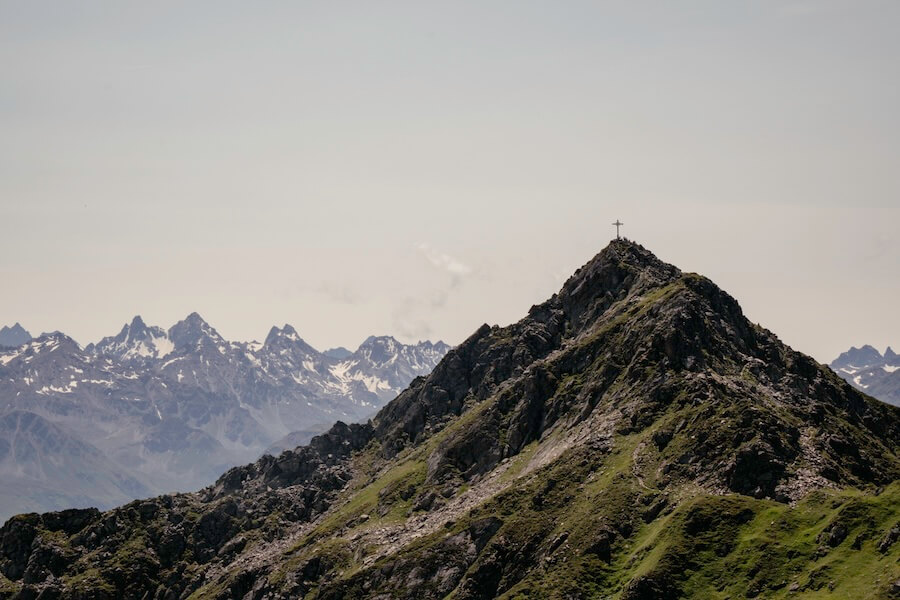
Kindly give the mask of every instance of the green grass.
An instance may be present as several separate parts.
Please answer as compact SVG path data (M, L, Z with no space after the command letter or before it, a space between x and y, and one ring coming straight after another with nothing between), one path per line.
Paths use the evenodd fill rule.
M388 471L371 483L354 492L338 509L327 516L311 535L316 537L329 535L364 514L368 514L370 519L359 526L365 526L381 520L390 521L402 520L411 503L409 500L394 502L389 513L380 519L375 512L379 502L379 493L391 486L410 485L421 485L425 478L426 466L424 461L413 458L409 458Z
M116 591L115 587L103 578L99 570L92 568L72 576L64 576L62 579L63 584L73 592L74 597L79 597L84 594L88 598L90 594L99 592L107 594L111 597L115 595Z
M512 481L521 475L525 468L534 456L539 446L539 442L536 440L528 444L516 455L510 459L510 464L505 471L501 474L500 479L504 483Z
M0 595L7 597L11 597L18 593L21 589L22 585L20 582L13 582L8 579L4 575L0 574Z
M729 598L757 595L768 598L886 598L889 585L900 576L900 544L896 544L887 554L881 554L876 547L884 533L900 519L900 485L898 481L878 496L862 494L855 490L816 492L794 506L736 495L699 496L683 504L672 514L639 531L633 550L622 562L620 585L637 576L652 576L675 583L684 597ZM834 548L828 547L819 536L837 520L847 526L847 538ZM858 536L859 548L853 548Z

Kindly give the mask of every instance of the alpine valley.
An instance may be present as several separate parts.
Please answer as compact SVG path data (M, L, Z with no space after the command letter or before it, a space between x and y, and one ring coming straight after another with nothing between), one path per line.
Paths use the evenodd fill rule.
M416 376L427 374L450 348L441 342L404 345L389 337L369 337L356 351L337 358L311 348L291 326L273 327L263 343L236 343L225 340L195 312L166 331L135 318L116 335L83 348L61 332L44 334L34 339L17 324L3 337L19 344L0 348L0 520L21 512L92 506L110 508L134 499L179 490L195 490L209 484L230 467L257 459L266 449L279 453L286 435L288 442L305 443L339 419L352 422L366 419L408 385Z
M678 271L635 243L616 240L573 275L558 293L509 327L482 326L364 424L336 424L310 443L229 471L204 490L137 501L106 512L90 509L14 516L0 530L0 596L7 598L125 598L166 600L190 598L430 599L545 598L900 598L900 409L869 397L814 360L785 346L774 334L748 321L735 300L702 276ZM176 353L165 359L138 357L113 387L121 400L135 401L148 423L171 406L156 397L138 401L126 382L146 386L144 360L151 360L161 399L190 383L192 391L182 410L252 444L264 437L246 421L229 424L191 402L236 385L221 356L244 356L249 366L257 359L277 380L283 372L269 357L306 350L288 332L276 330L266 342L275 352L226 345L195 317L168 332ZM34 368L56 378L41 385L64 389L73 379L107 381L105 358L85 353L76 378L51 366L53 352L80 355L64 337L52 336L33 342L29 366L22 351L3 368ZM189 347L199 361L176 360ZM64 400L56 400L55 413L66 413ZM265 403L246 412L265 415Z

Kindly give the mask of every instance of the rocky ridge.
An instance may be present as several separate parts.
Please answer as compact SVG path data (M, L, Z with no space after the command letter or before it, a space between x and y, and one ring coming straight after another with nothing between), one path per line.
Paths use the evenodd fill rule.
M339 424L307 445L230 471L201 492L137 502L109 512L77 511L15 517L0 529L0 589L5 597L110 598L582 598L775 597L829 593L891 599L899 592L900 524L900 410L858 392L821 364L784 346L772 333L746 320L736 301L706 279L663 263L640 245L617 240L576 273L557 294L511 327L482 327L364 425Z

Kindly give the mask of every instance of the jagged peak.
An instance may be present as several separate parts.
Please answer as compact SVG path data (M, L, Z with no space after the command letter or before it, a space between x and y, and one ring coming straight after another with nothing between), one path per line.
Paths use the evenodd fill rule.
M377 335L369 335L360 346L360 348L377 344L388 344L392 343L396 345L401 344L393 336L387 335L375 336Z
M419 340L414 346L419 348L432 349L437 349L450 348L450 345L446 343L442 340L438 340L434 342L430 340Z
M148 333L151 328L147 326L140 315L136 315L131 321L131 322L124 325L118 337L123 341L139 339L143 339Z
M272 326L266 338L266 342L267 344L278 338L285 338L295 340L300 339L295 328L288 324L285 324L281 329L277 326Z
M643 277L655 283L660 283L677 278L681 273L679 269L658 259L654 254L639 244L623 239L613 241L573 274L564 284L558 295L564 298L578 295L584 292L604 292L618 285L630 274L633 281L638 277Z
M581 267L565 282L559 292L543 303L532 307L527 316L541 322L557 319L559 310L570 324L569 334L576 335L588 328L612 305L630 295L640 295L672 283L682 278L682 272L677 268L660 260L651 252L639 244L624 239L613 241Z
M833 367L850 366L862 367L871 365L880 364L886 357L881 354L878 350L869 344L865 344L860 347L851 346L849 350L840 354L831 364Z
M263 344L265 348L292 346L299 347L305 354L318 354L318 351L307 343L298 333L294 327L288 324L284 324L282 328L275 326L271 328Z
M95 344L90 344L85 348L86 352L115 356L122 359L145 358L155 356L159 358L166 354L170 350L167 333L160 327L147 325L140 315L136 315L131 321L124 324L118 334L103 338Z
M202 317L198 312L194 311L189 314L183 321L183 322L191 324L202 324L209 325Z
M27 347L36 352L41 352L63 348L75 350L80 350L81 346L72 338L57 330L50 332L43 332L37 337L28 342Z
M278 327L273 325L270 329L263 343L267 345L273 341L280 336L281 331Z
M175 345L176 349L189 345L194 345L200 342L205 338L220 342L224 341L217 331L212 327L196 312L191 312L184 320L180 321L171 327L167 332L168 336Z
M19 347L34 338L28 331L23 328L19 322L17 322L11 327L3 326L0 330L0 346Z

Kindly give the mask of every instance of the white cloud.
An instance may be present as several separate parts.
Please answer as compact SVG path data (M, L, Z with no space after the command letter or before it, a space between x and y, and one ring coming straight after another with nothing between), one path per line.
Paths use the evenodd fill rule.
M425 243L421 243L416 247L434 267L440 269L457 276L462 276L467 275L472 272L472 268L453 257L445 253L438 251Z

